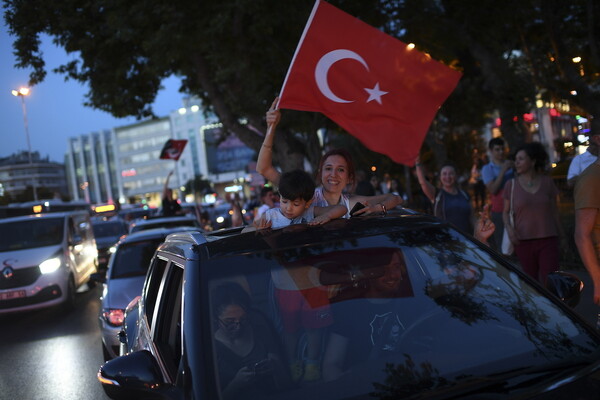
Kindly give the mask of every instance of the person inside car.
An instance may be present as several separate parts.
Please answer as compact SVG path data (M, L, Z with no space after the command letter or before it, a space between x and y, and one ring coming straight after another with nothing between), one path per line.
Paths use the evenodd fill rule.
M365 362L370 359L384 357L388 354L397 353L400 349L398 340L404 328L395 298L413 296L402 251L395 248L373 248L372 264L383 263L378 266L360 270L353 276L367 276L364 282L355 282L346 289L340 288L337 295L331 299L332 303L336 302L338 297L344 298L336 303L333 309L333 323L323 359L323 378L328 381L336 379L351 367ZM365 299L357 303L348 299Z
M238 283L228 282L215 287L212 293L212 313L214 328L214 341L220 387L224 399L251 398L273 392L286 386L289 378L281 360L280 351L274 331L265 318L258 311L252 310L250 296Z

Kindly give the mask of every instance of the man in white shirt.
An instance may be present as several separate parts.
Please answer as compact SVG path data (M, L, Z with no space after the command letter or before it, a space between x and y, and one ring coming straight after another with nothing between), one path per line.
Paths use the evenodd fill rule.
M573 187L575 184L576 178L590 165L596 161L597 159L599 147L593 139L592 141L592 136L599 135L600 132L591 132L589 139L589 147L585 152L574 157L569 167L567 177L568 186Z

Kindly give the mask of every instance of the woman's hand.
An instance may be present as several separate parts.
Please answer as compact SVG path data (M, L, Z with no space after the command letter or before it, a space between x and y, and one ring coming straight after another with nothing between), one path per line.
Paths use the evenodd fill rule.
M474 237L480 241L487 244L487 241L491 235L495 232L495 224L491 221L490 216L490 206L491 205L487 204L483 206L483 211L479 213L479 218L476 223L474 234Z
M278 124L280 120L281 114L279 110L275 108L278 102L279 98L280 97L276 97L273 102L266 114L266 118L267 126L273 130Z
M374 214L380 214L384 213L384 210L381 203L370 204L368 200L367 200L362 203L365 207L353 213L353 216L367 215Z
M243 386L249 383L253 380L255 379L256 375L254 370L246 366L242 368L237 372L235 376L231 382L231 384Z

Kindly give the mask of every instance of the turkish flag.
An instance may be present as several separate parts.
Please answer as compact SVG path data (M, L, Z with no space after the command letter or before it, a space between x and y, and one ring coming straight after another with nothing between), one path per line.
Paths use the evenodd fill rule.
M188 141L186 140L179 140L169 139L164 145L160 155L160 159L172 159L177 161L180 157L183 152L186 145Z
M396 162L412 166L436 112L456 86L461 74L411 47L325 2L317 0L295 53L282 88L278 107L306 111L321 112L359 139L369 149L386 155Z

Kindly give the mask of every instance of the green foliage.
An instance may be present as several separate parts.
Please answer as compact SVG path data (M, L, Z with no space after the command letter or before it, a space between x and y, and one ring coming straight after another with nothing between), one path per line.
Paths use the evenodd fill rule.
M4 0L4 16L10 31L16 38L14 44L17 67L32 67L31 85L42 81L46 74L44 59L40 51L40 34L47 34L68 52L78 55L78 59L60 67L55 71L90 87L84 104L120 117L130 115L145 118L153 115L151 107L164 78L174 75L182 79L181 93L199 96L210 110L216 114L227 129L236 133L248 146L258 151L264 129L264 114L280 89L297 44L313 5L313 1L237 0L129 0L65 0L58 2L35 0ZM429 53L435 58L461 69L464 74L458 87L439 112L445 124L432 128L430 144L442 147L435 152L442 158L449 154L441 137L463 142L488 119L493 110L499 110L504 122L503 132L512 148L525 138L521 122L512 123L512 117L530 111L538 92L551 99L568 98L590 114L600 115L598 83L600 30L595 28L600 15L600 5L588 0L566 2L529 0L525 1L369 0L338 0L330 2L351 14ZM277 134L274 158L285 168L300 167L304 156L315 166L321 153L315 131L330 124L322 115L286 111ZM575 56L582 56L581 64L576 65L570 60ZM574 88L579 94L575 98L569 94ZM242 119L248 120L248 125L238 123ZM366 151L365 159L373 158Z

